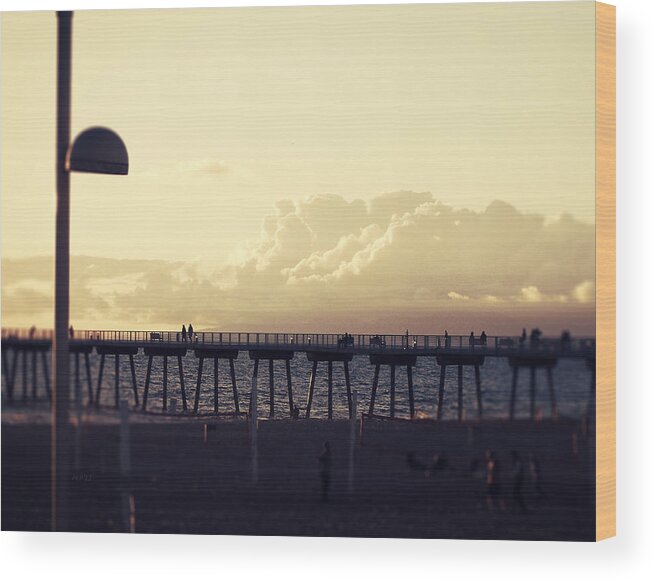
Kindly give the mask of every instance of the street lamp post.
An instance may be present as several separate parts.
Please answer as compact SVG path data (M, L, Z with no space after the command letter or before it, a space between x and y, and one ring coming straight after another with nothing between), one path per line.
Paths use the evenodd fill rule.
M70 221L70 172L75 171L124 175L128 174L128 158L126 148L118 135L109 129L96 127L83 131L70 145L72 11L59 11L57 15L57 127L56 150L56 188L57 192L56 215L55 282L55 318L53 344L53 377L51 425L51 527L53 531L68 530L68 493L71 476L71 443L68 412L70 395L69 326Z

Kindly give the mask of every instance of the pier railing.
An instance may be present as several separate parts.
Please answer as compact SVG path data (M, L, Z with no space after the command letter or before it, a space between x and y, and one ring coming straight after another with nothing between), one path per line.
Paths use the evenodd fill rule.
M302 333L236 332L206 331L184 334L180 331L160 330L136 331L110 330L74 330L71 338L77 341L96 343L110 342L114 343L167 344L173 343L182 345L232 347L247 349L270 348L302 351L332 349L369 353L395 351L436 352L440 351L494 354L510 354L514 352L533 351L543 354L582 356L592 354L595 350L595 338L564 339L560 338L541 338L537 340L515 336L504 336L436 335L394 334L360 334L332 333L326 334ZM2 340L19 340L52 341L52 330L2 328Z

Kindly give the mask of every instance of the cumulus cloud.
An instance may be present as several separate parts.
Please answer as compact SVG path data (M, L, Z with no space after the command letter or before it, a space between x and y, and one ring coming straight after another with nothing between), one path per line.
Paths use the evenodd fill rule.
M450 291L447 296L451 299L454 300L461 300L466 301L470 300L470 297L453 291Z
M72 309L85 309L85 315L103 310L113 320L138 321L141 325L169 323L193 319L206 321L206 326L258 329L271 325L300 326L341 324L357 320L372 327L382 321L412 317L419 322L436 313L445 316L490 310L501 315L515 309L540 309L543 316L576 309L593 314L594 286L594 226L565 215L551 223L542 216L523 212L502 201L493 201L483 212L455 208L441 203L429 193L398 192L381 195L370 200L349 200L337 195L314 196L300 201L280 200L263 222L259 238L241 253L240 260L209 274L192 265L162 261L110 261L81 257L73 260L77 298ZM3 266L3 298L10 310L15 305L16 265Z
M581 303L591 303L595 301L595 283L590 280L586 280L576 286L573 290L572 294L574 299Z
M565 294L547 295L541 292L535 285L522 288L517 300L532 303L557 302L567 302L568 298Z

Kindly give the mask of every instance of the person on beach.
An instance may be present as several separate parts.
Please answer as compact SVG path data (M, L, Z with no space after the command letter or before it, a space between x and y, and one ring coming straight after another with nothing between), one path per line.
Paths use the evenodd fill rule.
M188 327L188 336L189 342L192 342L193 340L193 335L194 333L192 324L190 323Z
M321 484L321 502L328 502L331 479L331 465L332 463L330 445L328 441L324 442L323 450L318 459L319 465L319 473Z
M522 512L526 512L526 507L523 498L523 492L522 494L523 487L524 471L523 462L519 453L515 450L511 451L512 461L512 484L513 482L512 494L514 505Z
M497 508L502 509L502 500L500 496L501 491L500 484L500 465L495 455L491 450L487 450L485 454L486 470L486 477L485 481L486 485L486 501L488 509L492 511Z
M187 331L185 326L183 323L182 328L181 334L182 336L182 341L185 342L187 341Z
M541 484L541 468L539 462L534 453L530 453L528 459L528 465L535 495L537 501L541 501L544 495Z

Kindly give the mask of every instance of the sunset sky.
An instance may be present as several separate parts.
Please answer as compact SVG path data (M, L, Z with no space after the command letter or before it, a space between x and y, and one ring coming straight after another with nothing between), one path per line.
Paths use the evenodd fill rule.
M176 328L191 321L197 330L365 332L469 333L505 334L537 325L547 332L594 333L594 2L111 11L77 11L73 21L72 135L92 125L107 125L123 136L131 159L128 177L75 174L71 180L71 321L78 328ZM2 326L52 326L55 180L54 176L56 17L52 12L1 14L2 84Z

